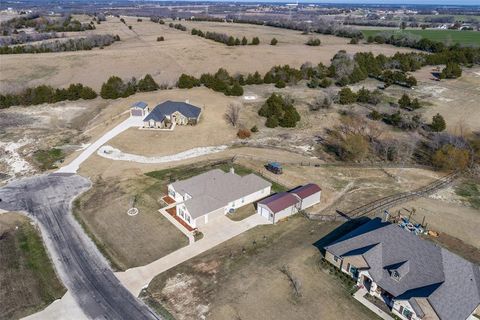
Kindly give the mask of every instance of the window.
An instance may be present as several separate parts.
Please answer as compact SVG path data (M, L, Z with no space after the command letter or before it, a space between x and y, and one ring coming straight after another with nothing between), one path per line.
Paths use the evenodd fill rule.
M408 310L410 309L404 308L403 307L403 311L402 313L407 319L411 319L413 315L412 311Z
M336 256L334 256L334 261L337 262L338 262L339 258Z

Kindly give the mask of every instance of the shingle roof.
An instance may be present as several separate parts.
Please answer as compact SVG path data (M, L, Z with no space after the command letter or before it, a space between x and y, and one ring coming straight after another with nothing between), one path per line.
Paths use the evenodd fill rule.
M154 120L155 121L163 121L166 116L178 111L186 117L189 118L198 118L201 112L201 108L195 106L188 103L183 102L169 101L165 101L154 108L147 116L144 121Z
M134 105L133 103L131 107L134 108L134 107L137 108L145 109L148 105L147 103L142 101L137 101L139 102L135 102Z
M291 193L295 194L302 199L304 199L312 195L321 191L321 189L318 185L313 183L309 183L309 184L304 185L296 188L290 191Z
M325 248L328 251L338 256L363 248L369 249L362 254L370 267L367 271L378 285L398 299L408 300L417 297L425 297L441 319L458 320L465 320L480 303L480 267L452 253L401 228L394 224L382 222L378 217L356 229ZM403 274L398 281L390 276L394 269Z
M236 200L253 193L271 186L271 183L259 177L254 174L250 174L243 177L231 172L226 173L220 169L214 169L188 179L172 183L173 188L178 192L182 194L186 193L192 197L184 202L189 212L194 219L204 215L212 211L228 205L229 202Z
M298 204L300 200L297 197L290 193L286 192L282 192L273 195L258 202L258 204L260 204L264 205L270 209L274 214L279 212L293 205Z

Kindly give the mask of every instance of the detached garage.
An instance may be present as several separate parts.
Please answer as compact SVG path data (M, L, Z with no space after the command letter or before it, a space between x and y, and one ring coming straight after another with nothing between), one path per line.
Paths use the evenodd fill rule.
M303 210L308 208L320 202L321 192L321 188L316 184L310 183L303 186L297 187L289 192L293 194L299 198L301 202L300 209Z
M138 117L145 117L149 112L148 104L146 102L140 101L135 103L131 106L130 111L131 116Z
M317 184L309 183L310 184L303 185L289 191L275 194L262 200L257 203L257 213L264 217L269 221L275 224L279 220L294 214L302 210L304 210L320 202L321 193L321 189Z
M300 200L294 195L290 193L286 192L281 192L283 193L278 193L271 196L262 200L257 203L257 213L264 217L270 222L275 223L279 220L294 214L298 212L300 207Z

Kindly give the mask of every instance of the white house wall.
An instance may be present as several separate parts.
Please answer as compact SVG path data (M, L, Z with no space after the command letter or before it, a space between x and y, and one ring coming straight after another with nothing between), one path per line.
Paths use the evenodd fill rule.
M236 209L259 200L269 195L271 190L271 189L270 185L269 187L262 189L258 191L235 200L231 202L226 206L225 213L228 213L231 208Z
M313 194L303 199L301 203L301 210L304 210L320 202L321 195L321 191L317 193Z
M257 209L257 213L261 215L263 217L269 221L273 223L273 219L271 215L272 214L270 210L264 205L262 204L258 204Z

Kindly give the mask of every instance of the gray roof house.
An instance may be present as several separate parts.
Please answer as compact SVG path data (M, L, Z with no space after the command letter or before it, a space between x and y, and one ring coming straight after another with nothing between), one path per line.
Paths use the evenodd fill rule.
M333 243L325 247L326 252L325 259L358 280L358 285L365 287L369 293L384 300L391 309L394 314L404 319L436 319L463 320L467 319L479 308L480 300L480 267L437 245L401 228L395 224L384 222L379 218L375 218L339 239Z
M232 168L229 173L217 168L185 180L174 182L168 186L168 194L177 204L177 215L183 219L193 228L198 227L208 222L209 219L232 212L241 207L270 195L271 183L254 174L250 174L243 176L237 175Z
M201 108L193 105L186 102L166 101L162 103L157 105L144 119L144 127L155 128L165 128L168 123L179 125L196 124L199 120L201 112Z

